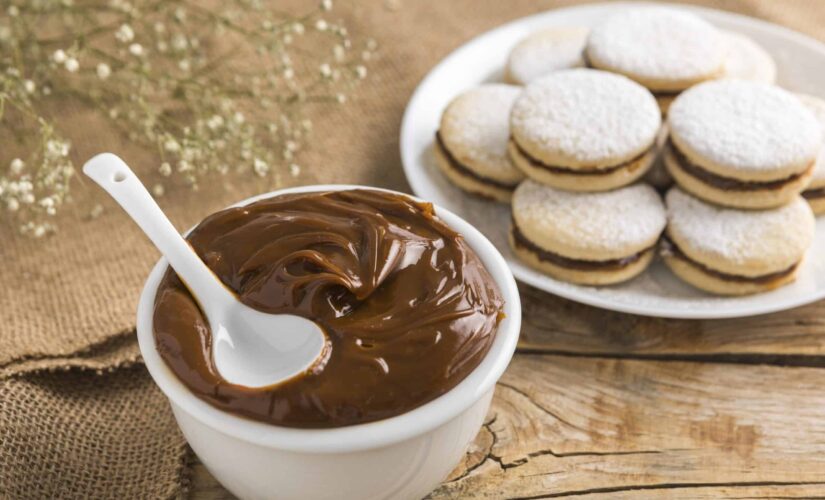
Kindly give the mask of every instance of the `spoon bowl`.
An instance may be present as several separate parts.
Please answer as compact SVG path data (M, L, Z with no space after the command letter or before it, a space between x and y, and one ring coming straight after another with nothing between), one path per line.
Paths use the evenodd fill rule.
M111 153L102 153L89 160L83 167L83 172L111 195L143 231L169 262L204 312L213 334L212 355L215 366L221 377L229 383L254 388L272 386L305 372L318 363L324 362L328 352L328 341L322 329L313 321L296 315L263 313L242 303L206 265L168 219L137 177L122 159Z

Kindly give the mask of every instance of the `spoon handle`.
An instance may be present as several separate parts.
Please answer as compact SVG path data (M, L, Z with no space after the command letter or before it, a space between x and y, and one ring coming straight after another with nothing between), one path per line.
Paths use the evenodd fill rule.
M83 172L112 196L143 231L166 258L172 267L197 299L203 309L207 311L226 302L230 293L205 264L189 244L178 232L134 173L122 159L112 153L101 153L90 159L83 167Z

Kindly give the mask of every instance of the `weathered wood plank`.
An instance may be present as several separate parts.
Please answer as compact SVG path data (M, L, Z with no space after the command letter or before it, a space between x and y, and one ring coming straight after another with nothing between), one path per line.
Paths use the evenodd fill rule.
M436 498L484 498L558 496L603 492L701 485L722 487L817 486L825 493L825 391L825 371L813 368L791 368L721 364L574 358L556 356L518 355L499 385L489 421L475 444L487 451L475 454L452 479L432 495Z
M583 358L563 356L518 354L500 382L488 420L464 460L432 498L519 498L569 496L616 498L714 498L809 497L825 493L825 370L815 368ZM196 468L192 497L199 499L230 498L203 468Z
M525 285L519 285L524 309L520 348L524 351L611 356L656 359L696 359L809 366L825 366L825 301L770 315L722 320L679 320L645 317L603 310L566 300Z

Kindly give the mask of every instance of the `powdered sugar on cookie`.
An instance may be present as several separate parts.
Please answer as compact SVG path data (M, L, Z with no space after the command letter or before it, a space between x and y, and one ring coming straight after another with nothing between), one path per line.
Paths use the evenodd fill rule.
M745 267L757 269L770 262L778 270L784 269L797 262L811 244L815 222L811 210L802 198L796 197L792 203L776 209L756 211L724 208L704 202L687 194L678 188L673 188L666 194L668 233L676 240L685 242L684 252L697 251L706 256Z
M512 105L522 90L517 86L499 84L488 84L468 91L455 98L446 109L442 117L440 130L442 138L450 152L461 163L476 168L482 175L487 174L494 178L513 178L517 180L523 175L510 163L507 153L507 144L510 136L509 125L509 116Z
M822 131L814 115L792 94L772 85L741 80L721 80L701 84L688 90L679 96L669 110L668 123L675 143L696 162L711 169L733 169L745 173L749 171L763 173L793 169L800 171L808 167L817 155L822 142Z
M583 53L589 30L585 28L575 27L554 27L535 32L520 42L514 47L509 56L506 70L508 79L514 83L524 85L538 78L554 71L584 66Z
M616 256L626 255L642 250L659 236L666 223L664 207L660 198L653 188L645 184L637 184L608 192L588 193L564 191L527 180L518 187L513 197L513 215L519 227L529 239L541 244L543 235L550 235L561 247L579 249L583 252L607 252ZM567 255L574 258L578 255Z
M661 116L654 98L645 88L624 77L601 71L586 69L576 69L555 72L528 85L513 107L511 118L512 133L517 143L531 155L541 160L549 159L561 166L571 164L597 167L620 163L629 159L652 145L661 124Z
M611 17L592 31L586 49L588 57L594 66L618 72L643 82L656 90L679 90L679 83L685 81L689 84L709 78L720 72L724 59L723 43L720 31L697 16L680 10L663 8L630 9L632 10Z
M774 83L776 79L776 65L770 54L753 40L741 34L726 31L723 36L728 47L723 69L723 77L750 80L766 83Z

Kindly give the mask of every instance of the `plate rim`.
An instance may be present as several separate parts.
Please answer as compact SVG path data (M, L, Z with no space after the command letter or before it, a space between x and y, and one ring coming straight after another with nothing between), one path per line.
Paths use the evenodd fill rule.
M597 12L601 10L638 7L668 6L724 19L729 22L755 26L822 54L825 59L825 44L810 36L772 22L742 14L703 6L673 4L665 2L628 1L624 2L599 2L551 9L514 19L470 38L451 51L429 70L418 83L407 103L402 118L399 136L399 147L403 172L415 195L427 199L426 188L418 176L410 174L415 168L417 151L413 147L415 133L414 110L424 94L428 82L475 45L483 43L485 38L492 38L521 24L543 18L567 15L589 11ZM727 308L665 309L655 306L639 306L602 297L597 293L568 289L564 286L548 288L541 278L535 275L538 271L528 270L524 264L505 259L517 280L545 292L570 300L602 309L651 317L678 319L722 319L760 316L803 306L825 298L825 287L807 294L765 304L755 309L752 305Z

